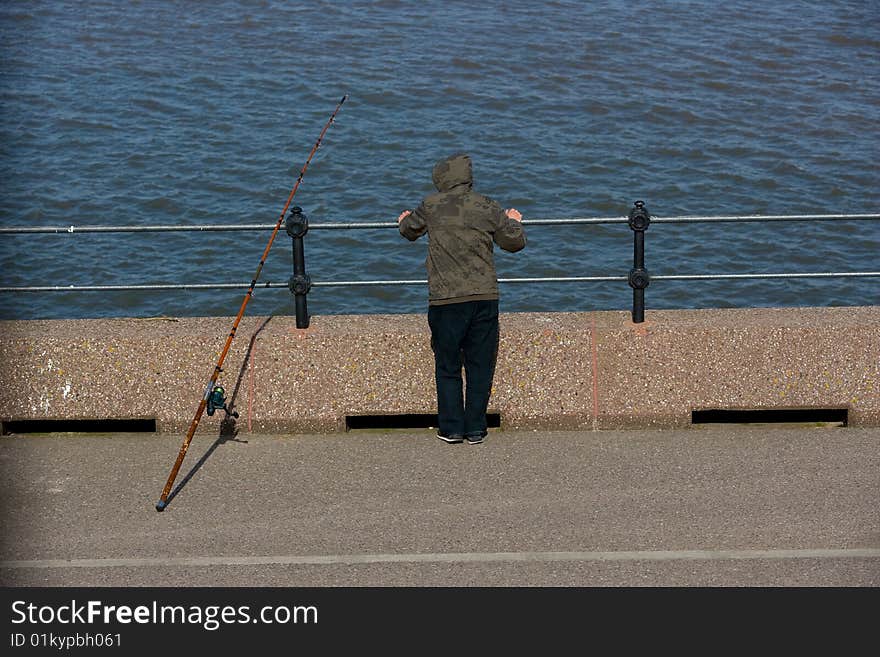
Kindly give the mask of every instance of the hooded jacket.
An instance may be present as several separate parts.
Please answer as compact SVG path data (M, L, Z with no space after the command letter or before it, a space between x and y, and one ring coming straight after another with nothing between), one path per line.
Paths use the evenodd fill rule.
M433 167L432 180L438 192L425 197L417 208L399 223L399 232L409 240L414 241L427 232L429 241L426 261L429 289L429 305L439 305L469 301L498 299L497 275L494 263L494 243L507 252L515 252L525 248L526 238L521 223L506 216L499 203L473 190L472 164L469 155L460 153L440 161Z

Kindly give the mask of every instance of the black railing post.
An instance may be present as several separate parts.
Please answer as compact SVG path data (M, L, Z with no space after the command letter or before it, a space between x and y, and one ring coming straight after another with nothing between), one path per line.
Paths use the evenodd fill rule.
M644 300L644 291L650 282L650 277L644 263L644 235L650 223L650 214L641 200L635 202L629 214L628 223L630 227L634 232L634 267L630 270L628 282L633 289L633 296L632 319L634 323L644 322L645 305Z
M296 324L297 328L309 328L309 317L306 297L311 287L311 280L309 275L305 273L304 246L303 238L308 231L308 220L300 207L294 205L286 221L286 231L292 239L293 261L293 274L289 281L289 287L295 298L295 304Z

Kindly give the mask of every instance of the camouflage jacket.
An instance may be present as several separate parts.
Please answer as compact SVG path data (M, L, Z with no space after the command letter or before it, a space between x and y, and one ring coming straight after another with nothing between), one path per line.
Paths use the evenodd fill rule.
M507 217L499 203L473 190L472 167L470 158L464 154L457 154L438 162L433 169L432 179L438 192L424 198L420 205L399 223L400 234L412 241L428 232L428 251L426 260L429 288L429 305L437 305L476 300L498 299L498 288L494 257L494 243L507 252L515 252L525 248L526 238L521 223Z

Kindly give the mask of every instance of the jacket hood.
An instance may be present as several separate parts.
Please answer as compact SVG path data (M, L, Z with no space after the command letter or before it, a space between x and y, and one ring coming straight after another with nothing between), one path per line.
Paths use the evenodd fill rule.
M446 158L438 162L433 168L432 179L436 189L440 192L446 192L460 185L466 185L469 190L473 184L471 159L467 154L459 153Z

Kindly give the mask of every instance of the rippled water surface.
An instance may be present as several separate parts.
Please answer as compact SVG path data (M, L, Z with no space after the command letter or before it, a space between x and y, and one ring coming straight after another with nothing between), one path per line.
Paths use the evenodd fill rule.
M530 218L625 217L634 200L643 199L654 216L878 212L880 101L880 5L876 2L534 2L474 3L445 0L353 2L51 2L0 4L0 226L274 224L318 135L342 95L349 96L295 196L312 222L389 222L431 190L430 169L436 160L460 149L472 154L477 188ZM0 235L0 286L249 283L272 231L265 232ZM880 221L807 223L653 224L646 234L648 269L654 274L878 271ZM648 308L868 305L880 303L880 278L653 282L646 292ZM0 318L235 315L246 289L209 291L0 292ZM496 255L500 277L626 275L632 265L632 233L625 224L530 228L525 252ZM425 242L407 243L392 229L308 232L306 266L314 281L424 279ZM628 309L633 291L621 283L502 284L502 311ZM311 314L425 312L424 286L388 287L314 288L308 299ZM290 239L281 232L259 280L286 283L291 273ZM284 289L257 289L248 314L291 314L291 294Z

